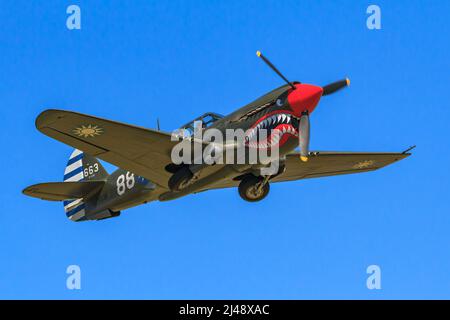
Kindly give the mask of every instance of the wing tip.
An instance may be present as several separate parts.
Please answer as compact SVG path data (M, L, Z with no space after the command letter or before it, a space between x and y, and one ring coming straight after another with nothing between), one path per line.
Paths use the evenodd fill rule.
M33 191L35 191L35 186L37 185L32 185L28 186L22 190L22 194L26 195L27 196L34 197L33 195Z
M42 129L46 127L50 124L64 117L64 113L67 113L67 111L55 109L48 109L43 111L36 117L35 124L36 128L40 131L42 131Z

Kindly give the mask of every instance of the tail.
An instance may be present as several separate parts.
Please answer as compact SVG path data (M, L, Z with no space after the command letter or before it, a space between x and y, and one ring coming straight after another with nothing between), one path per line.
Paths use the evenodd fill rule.
M64 172L64 182L53 182L41 183L29 186L23 190L23 194L33 197L51 201L63 201L65 213L70 220L75 221L95 220L118 216L120 212L113 212L109 210L98 211L96 207L97 205L98 195L105 186L108 174L99 161L95 158L86 154L79 150L74 150L70 157Z
M64 173L64 177L63 181L66 182L91 181L102 181L107 180L108 174L99 161L95 158L77 149L75 149L72 153L67 163Z
M77 149L75 149L72 153L67 163L64 173L64 182L69 182L106 181L108 174L99 161L95 158ZM84 196L83 198L64 200L63 203L66 216L73 221L77 221L84 220L85 215L86 203L84 202L85 198Z

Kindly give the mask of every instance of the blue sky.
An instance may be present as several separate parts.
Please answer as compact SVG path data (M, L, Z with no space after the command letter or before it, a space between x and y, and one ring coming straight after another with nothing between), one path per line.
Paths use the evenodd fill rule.
M450 233L448 121L449 115L449 1L374 1L382 10L382 30L373 31L366 29L366 7L373 2L357 1L11 1L0 2L0 102L2 158L2 188L0 206L0 298L148 298L152 299L241 298L273 299L348 298L366 299L417 298L450 298ZM245 203L234 189L207 192L166 203L155 202L125 211L120 218L97 222L73 223L66 218L61 205L22 196L21 191L28 184L60 180L71 148L40 134L34 127L34 118L46 108L66 109L153 128L159 116L162 128L169 131L207 111L226 114L283 83L254 54L259 48L291 79L321 85L348 76L352 81L351 88L323 99L312 117L312 149L348 151L401 151L413 144L418 145L412 157L377 172L272 185L271 195L258 204ZM66 268L73 263L82 267L82 290L66 290ZM378 264L382 271L382 290L366 289L366 266ZM66 7L74 3L81 7L82 30L66 29Z

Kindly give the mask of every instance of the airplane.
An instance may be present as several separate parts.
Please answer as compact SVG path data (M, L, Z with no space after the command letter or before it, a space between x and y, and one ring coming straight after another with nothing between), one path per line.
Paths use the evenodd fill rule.
M245 201L254 202L264 199L270 191L270 183L365 172L381 168L408 157L413 146L400 153L380 152L313 152L309 150L310 130L310 116L322 98L349 86L350 82L347 78L324 86L319 86L289 81L259 50L256 55L287 83L226 116L208 112L181 127L187 134L174 141L172 134L158 129L154 130L69 111L49 109L44 111L36 118L35 125L38 130L48 136L75 148L70 156L65 169L63 182L51 182L32 185L22 190L25 195L51 201L63 201L66 217L75 222L106 219L119 216L122 210L153 201L169 201L188 195L214 189L237 187L240 195ZM253 149L261 149L276 145L278 149L278 170L271 175L261 175L261 169L269 164L260 162L235 164L215 163L209 165L192 163L173 163L171 153L174 147L180 140L205 147L204 143L195 139L196 121L202 121L201 131L214 128L224 133L227 129L242 129L245 133L245 139L241 144L247 152ZM114 164L118 169L109 175L98 159ZM268 135L253 140L263 129L268 131ZM228 145L235 146L235 141Z

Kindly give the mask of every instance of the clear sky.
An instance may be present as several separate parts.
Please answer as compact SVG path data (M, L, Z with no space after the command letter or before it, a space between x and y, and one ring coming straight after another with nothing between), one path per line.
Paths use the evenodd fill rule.
M229 298L291 299L328 298L450 298L449 125L449 1L260 1L47 1L0 1L0 101L2 161L2 188L0 206L0 298L158 298L162 299ZM411 157L382 170L364 174L308 180L273 185L269 197L257 204L243 202L235 189L207 192L164 203L155 202L125 211L121 217L99 222L73 223L66 218L61 204L24 197L20 190L33 183L62 180L64 168L72 149L37 132L33 119L46 108L60 108L153 128L159 116L162 129L169 131L207 111L227 114L283 83L254 55L259 48L292 80L321 85L349 76L352 87L322 100L312 117L312 150L363 151L401 151L413 144L419 145ZM379 264L382 272L382 290L366 289L366 267ZM368 30L366 8L373 2L381 7L382 30ZM73 264L81 267L81 291L66 289L66 267ZM66 29L66 8L73 3L81 7L81 30Z

